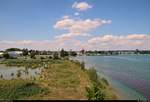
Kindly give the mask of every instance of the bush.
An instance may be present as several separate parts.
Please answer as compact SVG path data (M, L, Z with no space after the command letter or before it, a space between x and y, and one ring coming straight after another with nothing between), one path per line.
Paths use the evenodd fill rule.
M85 68L85 63L83 61L81 64L81 69L84 70Z
M45 90L47 90L46 88L42 88L37 85L33 82L31 81L15 80L8 80L10 81L1 80L0 83L0 91L1 89L0 94L0 99L6 99L10 100L11 98L11 100L18 99L24 99L31 96L39 94L42 94L48 91Z
M91 81L95 83L98 83L98 76L96 70L93 68L92 68L88 70L88 74Z
M46 59L44 57L40 57L41 60Z
M53 59L59 59L58 53L56 51L53 55Z
M107 85L109 85L108 81L104 78L100 79Z
M9 59L10 57L8 53L4 53L3 57L6 59Z
M60 51L60 56L63 57L69 56L68 52L63 49Z
M105 96L105 95L100 89L97 85L98 84L94 84L90 87L86 87L86 89L88 100L104 100Z

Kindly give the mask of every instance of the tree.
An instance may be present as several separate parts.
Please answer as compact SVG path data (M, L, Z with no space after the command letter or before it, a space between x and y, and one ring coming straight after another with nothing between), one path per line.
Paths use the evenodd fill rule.
M58 53L56 52L54 52L53 57L53 59L59 59Z
M85 52L85 50L83 49L80 51L83 55Z
M3 56L5 59L9 59L10 57L8 53L4 53Z
M65 57L69 55L68 52L63 49L60 51L60 56L63 57Z
M23 49L22 52L23 52L23 56L27 56L28 54L28 49Z
M35 59L36 57L35 56L35 52L33 50L30 55L31 58Z
M10 48L5 50L7 51L5 52L12 51L21 51L21 49L17 48Z
M77 56L77 53L74 51L70 51L70 56Z

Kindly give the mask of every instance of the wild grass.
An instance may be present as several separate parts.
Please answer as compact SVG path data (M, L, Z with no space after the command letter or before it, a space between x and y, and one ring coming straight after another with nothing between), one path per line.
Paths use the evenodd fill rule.
M50 59L46 58L48 59L7 59L1 62L1 64L3 64L7 66L12 66L21 67L32 68L36 68L41 67L47 64L57 63L61 63L61 60L56 60Z
M63 60L63 62L58 64L52 64L48 66L48 68L44 70L42 75L41 76L40 81L41 85L42 85L46 86L49 90L49 93L46 95L39 98L46 99L87 99L85 95L86 92L85 87L87 87L90 83L90 81L86 73L87 72L82 71L80 67L74 63L68 60ZM37 98L36 96L37 100L39 97Z
M19 99L26 99L28 97L39 94L43 94L48 91L46 90L48 89L44 88L41 87L37 85L39 84L35 84L35 82L27 80L0 80L0 99L6 99L10 100Z

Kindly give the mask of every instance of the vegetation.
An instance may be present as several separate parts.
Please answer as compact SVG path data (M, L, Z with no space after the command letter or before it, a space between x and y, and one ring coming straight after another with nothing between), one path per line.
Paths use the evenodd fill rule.
M29 52L28 53L28 49L23 49L22 52L23 52L23 56L28 56Z
M4 53L3 57L6 59L9 59L10 57L8 53Z
M69 53L63 49L60 51L60 57L63 57L61 58L69 56Z
M45 88L40 87L39 85L34 82L27 80L0 80L0 99L5 99L9 100L18 99L26 99L28 97L33 96L39 94L43 94L47 92L47 89Z
M80 62L76 60L71 60L72 63L74 63L80 67L83 71L87 73L88 76L91 83L89 87L88 85L85 89L86 89L86 94L85 94L88 99L91 100L110 100L110 99L112 100L117 99L117 98L112 89L109 85L108 81L104 78L102 76L102 78L98 75L96 70L93 68L88 68L90 69L83 68L83 66L85 67L84 63L82 62Z
M38 59L7 59L5 60L4 60L0 62L1 64L5 64L7 66L15 66L19 67L23 66L27 68L33 68L42 67L44 63L47 64L53 62L55 62L49 59L42 59L44 60Z
M91 100L104 100L105 96L105 95L97 85L98 84L94 84L90 87L86 87L87 95L88 99Z
M77 56L77 53L74 51L70 51L70 56Z
M74 63L68 60L60 60L60 63L54 64L52 64L48 65L48 68L44 69L41 75L39 80L36 80L41 84L39 85L44 86L48 89L46 90L49 92L44 95L38 95L31 97L28 98L30 99L52 99L56 100L63 99L87 99L86 95L85 97L86 91L85 87L89 86L91 84L87 74L86 72L82 71L80 67Z
M40 77L34 78L30 78L34 80L24 80L20 78L21 76L21 72L19 69L16 75L17 75L18 79L6 80L4 80L2 75L1 73L0 86L0 90L2 90L0 93L0 99L82 99L97 100L112 99L116 99L116 97L112 91L111 87L109 85L108 81L104 78L99 77L94 68L90 68L88 71L85 67L85 63L83 62L74 61L68 60L68 56L76 56L77 54L76 52L72 51L68 52L63 49L59 52L52 52L54 53L44 51L42 52L34 50L23 49L23 56L16 59L9 59L10 57L9 55L5 55L6 59L1 61L0 60L0 64L4 64L8 66L16 66L20 67L23 66L27 68L32 68L43 67L42 73L41 73ZM17 50L19 49L17 49L11 48L13 49L8 49L8 51ZM86 53L83 49L81 54L85 54ZM14 73L11 73L11 76L14 76ZM46 54L50 53L53 55L48 55ZM45 54L46 55L41 55L41 54ZM28 72L25 73L28 74Z
M84 70L85 68L85 63L83 62L79 65L81 65L81 69Z
M58 53L56 51L53 55L53 59L56 60L56 59L60 59Z
M21 51L21 49L17 48L10 48L5 50L6 52L11 51Z
M33 51L30 53L30 57L34 59L36 59L35 55L37 54Z

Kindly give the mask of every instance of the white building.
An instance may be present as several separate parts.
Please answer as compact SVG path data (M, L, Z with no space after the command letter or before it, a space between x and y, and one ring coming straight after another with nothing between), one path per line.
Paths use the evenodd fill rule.
M3 54L5 53L1 52L0 53L0 57L3 57Z
M9 56L13 57L17 57L22 55L24 53L21 51L10 51L8 52Z

